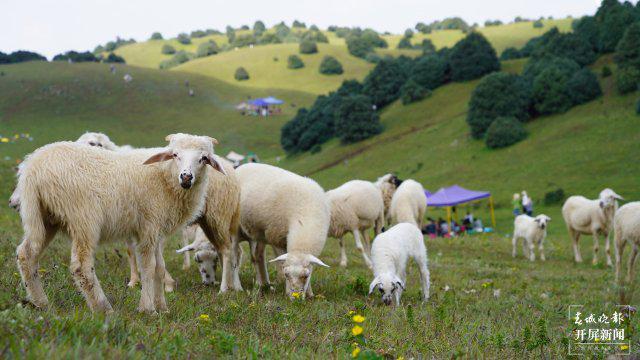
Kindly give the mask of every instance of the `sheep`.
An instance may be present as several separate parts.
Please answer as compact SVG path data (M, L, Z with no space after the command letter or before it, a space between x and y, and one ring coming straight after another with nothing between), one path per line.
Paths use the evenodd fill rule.
M118 239L138 238L136 256L141 269L142 289L138 310L144 312L168 311L162 286L165 268L162 252L165 237L198 217L204 206L208 177L204 167L208 165L223 173L224 169L213 157L213 146L217 141L211 137L174 134L166 137L169 144L167 148L143 161L136 157L69 142L60 142L47 145L38 149L26 159L19 178L20 210L24 232L23 242L17 247L17 263L29 301L39 308L47 307L48 302L37 271L40 257L59 229L70 235L72 246L70 266L76 285L83 294L91 310L110 313L114 310L105 295L95 274L94 265L95 249L99 242Z
M258 163L243 164L235 170L241 187L240 217L241 237L251 242L252 252L252 260L256 269L256 285L261 286L270 286L265 259L265 248L267 244L271 245L279 256L269 262L279 262L286 279L286 294L292 299L299 297L314 297L310 280L314 265L329 267L318 258L324 247L330 223L330 204L322 188L314 181L277 167Z
M86 132L75 141L78 143L87 145L100 147L106 150L115 151L126 151L133 150L133 147L129 145L125 145L119 146L112 142L110 138L106 134L102 133L94 132Z
M369 237L368 230L373 226L376 237L381 232L384 225L384 204L381 191L370 181L352 180L326 193L331 205L331 219L329 231L329 236L339 239L341 250L340 266L347 267L347 258L343 238L347 232L351 232L355 240L356 246L361 253L367 266L372 269L371 261L367 253L369 249ZM362 243L363 238L366 248Z
M383 198L384 206L384 213L389 215L389 209L393 195L398 187L402 182L396 175L390 174L386 174L377 179L374 183L380 190L382 194Z
M399 223L375 238L372 247L372 254L374 278L369 287L369 296L377 287L381 294L383 303L390 306L394 297L395 303L399 307L402 293L406 288L406 267L408 258L412 257L417 264L420 272L423 302L429 299L430 275L428 268L427 251L423 241L423 236L419 228L410 223Z
M424 189L420 183L411 179L407 179L400 184L395 192L391 201L390 210L389 210L392 223L397 223L406 222L414 224L421 229L423 225L423 220L427 205L427 198Z
M615 268L615 279L620 287L621 302L628 304L631 302L631 294L625 299L624 285L620 277L621 265L622 257L627 241L632 244L632 252L629 258L626 280L625 283L628 284L634 279L634 265L638 252L640 244L640 202L631 202L622 206L616 213L614 217L614 223L615 257L616 261Z
M551 218L543 214L533 217L524 214L516 217L514 221L514 231L512 241L512 256L516 258L516 247L518 239L523 239L523 254L532 261L535 261L534 245L537 245L540 253L540 260L545 261L544 247L543 243L546 237L546 232L547 224L551 219Z
M601 233L605 236L606 242L605 248L607 257L607 265L612 267L609 236L613 221L613 218L618 206L616 200L623 200L623 198L612 190L608 188L600 192L598 200L590 200L582 196L571 196L565 202L562 208L562 214L568 230L569 234L573 241L573 247L575 262L580 263L582 259L578 246L579 238L581 234L588 234L593 236L594 242L594 255L592 263L597 265L598 261L599 240L598 237Z
M219 255L212 243L208 239L201 228L197 225L193 225L185 228L185 232L190 236L192 232L195 237L193 242L176 251L178 253L185 253L185 258L189 258L189 251L195 251L194 258L199 268L203 284L206 285L216 284L215 273L218 265Z

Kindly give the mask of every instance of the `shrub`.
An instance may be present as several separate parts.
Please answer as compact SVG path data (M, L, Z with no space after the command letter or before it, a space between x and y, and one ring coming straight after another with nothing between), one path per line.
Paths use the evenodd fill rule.
M422 54L425 55L435 54L436 53L436 49L434 44L433 43L430 39L423 39L423 40L419 47L422 51Z
M574 74L567 83L567 88L574 105L586 103L602 95L602 91L596 75L592 71L587 68L584 68Z
M186 45L191 43L191 40L188 34L184 33L180 33L177 38L177 41L182 44Z
M328 39L322 32L318 31L306 31L306 32L302 34L301 40L307 40L312 41L318 43L328 43Z
M493 122L487 131L486 143L487 147L493 149L506 147L514 144L526 138L527 132L520 121L513 117L500 117Z
M306 28L306 24L303 22L297 21L299 20L294 20L293 25L292 23L292 27L302 28Z
M372 108L372 103L370 98L364 95L355 95L346 97L342 100L340 106L336 109L335 132L343 144L357 142L366 139L379 133L382 131L382 126L379 121L379 116Z
M201 38L207 35L205 31L201 30L195 30L191 32L190 35L191 38Z
M194 55L186 52L184 51L178 51L176 54L169 59L162 61L159 66L160 69L169 69L189 61L194 58Z
M452 80L455 81L465 81L475 79L492 72L500 70L500 64L495 51L491 45L484 36L479 33L473 32L457 43L451 51L449 58Z
M426 56L423 56L417 59L412 70L412 77L418 84L427 89L435 89L444 83L447 67L446 62L436 55L430 55Z
M301 42L299 46L299 50L301 54L313 54L318 52L317 44L315 42L307 40L305 40Z
M507 48L502 52L500 56L500 60L510 60L522 58L522 56L519 50L513 47L508 47L510 48Z
M346 41L347 47L350 54L357 57L361 58L365 58L369 53L373 52L373 48L374 48L372 44L366 40L360 37L354 36L350 36Z
M577 20L572 23L573 32L588 41L594 51L599 51L599 44L600 30L597 20L592 16L585 16Z
M639 99L636 104L636 114L640 115L640 99Z
M378 54L374 52L371 52L365 56L365 61L369 62L370 63L375 64L379 63L382 59L382 57Z
M532 83L535 78L546 69L550 67L554 67L559 69L570 77L576 72L580 70L580 66L574 61L566 58L552 57L548 56L540 59L534 59L528 62L523 71L523 76Z
M258 37L262 35L266 30L266 26L265 25L262 21L259 20L255 22L253 26L253 32L256 37Z
M34 52L22 50L18 50L7 55L5 53L5 59L6 63L18 63L32 61L47 61L46 57Z
M397 46L398 49L412 49L413 47L412 42L411 44L411 39L412 38L404 36L406 37L401 38Z
M212 40L208 41L204 42L199 45L196 52L196 57L204 57L216 54L220 51L216 42Z
M233 42L230 44L234 47L247 47L251 45L256 45L257 41L253 34L244 34L235 37Z
M604 1L598 10L595 17L599 23L601 31L599 33L599 51L606 53L614 51L619 42L622 38L627 27L636 21L635 11L632 7L622 4L617 1Z
M526 121L529 117L529 109L531 102L531 92L528 84L523 78L517 75L500 72L485 76L472 93L469 105L469 109L466 120L470 127L472 137L478 139L482 138L494 120L499 117L510 117L518 119L520 121Z
M544 26L543 22L541 20L537 20L533 22L533 27L536 28L543 28Z
M163 38L162 34L159 32L155 32L153 33L152 34L150 40L162 40Z
M412 79L409 79L400 89L400 95L403 106L423 99L431 92L425 88Z
M297 69L302 68L304 67L304 63L300 57L296 55L290 55L288 58L287 63L287 67L290 69Z
M122 57L117 55L112 52L103 60L106 63L125 63L125 59Z
M176 52L175 48L172 46L168 44L166 44L162 46L161 51L162 54L170 55L171 54L175 54Z
M530 39L520 51L523 58L524 57L528 57L533 55L537 53L543 49L547 45L551 39L560 34L559 30L555 27L552 28L543 34L543 35Z
M640 70L633 67L629 67L620 69L616 72L616 83L619 94L625 94L633 92L638 90L638 85L640 82Z
M606 65L605 64L602 68L601 72L601 76L604 78L608 77L612 75L612 72L610 67Z
M278 44L283 42L280 39L276 34L270 33L264 33L262 36L257 39L257 43L260 44Z
M88 51L80 53L75 51L68 51L68 52L54 56L53 61L71 61L75 63L78 62L97 62L99 61L94 54Z
M581 66L585 66L593 63L596 59L596 55L592 48L591 44L584 38L578 35L570 33L560 34L553 37L543 49L538 53L532 55L540 57L548 55L567 58L575 61Z
M381 108L394 101L398 98L400 89L408 77L406 72L401 63L396 59L382 59L365 78L363 84L363 93L369 96L374 104L379 108Z
M343 68L341 64L338 60L331 56L325 56L321 62L319 70L321 74L330 75L335 75L343 73Z
M414 33L412 29L411 28L407 28L404 33L404 37L409 38L413 37Z
M569 74L556 67L549 67L541 72L534 80L532 90L535 110L540 114L545 115L565 112L573 105L572 98L567 87L567 83L573 74Z
M547 205L551 205L560 204L564 202L565 198L565 193L563 189L562 188L558 188L558 189L545 193L544 200L544 204Z
M640 22L636 22L628 27L623 37L618 44L617 49L616 47L615 61L620 68L631 67L638 69L640 69Z
M250 78L248 73L244 67L241 67L237 68L234 74L234 78L238 81L242 81L247 80Z

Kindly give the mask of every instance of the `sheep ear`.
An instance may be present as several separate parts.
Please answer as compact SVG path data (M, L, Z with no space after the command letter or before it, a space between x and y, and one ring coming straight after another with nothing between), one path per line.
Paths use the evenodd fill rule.
M329 266L316 257L310 254L307 256L310 263L314 265L317 265L325 267L329 267Z
M539 218L535 218L534 221L535 222L540 223L541 220Z
M216 170L223 174L223 175L227 175L226 170L225 172L224 168L221 163L212 156L208 154L207 158L206 163L211 166Z
M381 286L381 282L379 281L379 277L377 277L373 279L374 280L370 283L369 290L369 295L379 286Z
M269 261L270 262L276 262L280 261L284 262L287 258L288 257L288 253L285 253Z
M195 250L195 248L194 244L190 244L180 249L176 250L176 253L182 253L187 251L191 251Z
M214 146L219 144L219 142L216 138L210 137L207 136L207 138L212 142L212 146L213 144Z
M402 288L404 290L406 289L405 286L404 282L397 276L396 276L394 280L395 284Z
M613 197L618 200L624 200L624 198L619 195L615 193L613 193Z
M602 209L604 209L604 205L603 201L599 201L599 207Z
M170 142L175 135L178 135L176 134L170 134L166 136L165 139L166 141Z
M168 151L158 153L152 156L143 163L145 165L151 164L155 163L169 160L173 158L172 152Z

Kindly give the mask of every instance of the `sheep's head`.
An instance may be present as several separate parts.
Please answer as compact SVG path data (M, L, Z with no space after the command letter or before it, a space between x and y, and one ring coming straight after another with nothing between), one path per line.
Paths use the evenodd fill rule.
M616 194L612 189L606 188L599 194L599 203L600 207L604 210L611 209L615 208L617 205L616 200L624 200L620 195Z
M286 280L286 291L291 299L295 298L294 293L298 293L304 298L310 283L310 279L314 265L330 267L313 255L301 253L285 253L270 261L271 262L282 262L282 267Z
M194 258L195 261L198 265L199 271L204 285L210 285L215 284L215 271L219 258L218 253L208 239L203 240L205 241L199 241L197 240L193 243L175 251L178 253L182 253L186 251L195 251Z
M102 148L106 150L115 151L117 147L110 139L108 136L102 133L92 132L86 132L77 139L76 143Z
M205 136L198 136L183 134L173 134L166 137L169 144L166 150L154 155L144 162L144 164L150 164L163 161L171 161L175 164L175 169L178 180L182 188L189 189L199 181L201 174L205 171L204 166L209 165L226 176L224 168L214 156L213 146L218 143L216 139Z
M547 225L547 223L551 221L551 218L546 215L542 214L540 214L534 218L534 223L535 221L542 230L546 229Z
M386 305L391 305L394 297L395 297L398 302L401 292L401 291L405 289L405 285L403 281L395 274L389 273L384 273L375 277L371 283L369 289L369 295L373 293L377 288L381 296L382 302Z

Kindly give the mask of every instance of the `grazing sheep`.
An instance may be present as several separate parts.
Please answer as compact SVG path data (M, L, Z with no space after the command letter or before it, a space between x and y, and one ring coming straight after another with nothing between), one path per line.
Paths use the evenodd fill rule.
M631 202L622 206L616 213L614 218L615 242L615 254L616 264L615 269L616 273L615 277L616 281L620 286L620 292L622 303L630 303L632 293L625 299L624 285L630 284L634 278L634 264L639 251L640 241L640 202ZM622 255L627 242L630 242L632 246L632 252L629 258L627 273L625 284L620 277Z
M165 237L195 219L204 207L207 179L206 164L223 173L223 168L213 157L213 138L175 133L166 137L170 146L142 162L136 157L69 142L54 143L38 149L26 159L18 183L20 198L20 211L25 235L17 250L17 263L30 301L39 308L48 304L37 270L40 256L59 229L68 234L72 242L70 267L76 284L83 294L91 310L113 312L112 308L101 287L94 270L95 249L100 241L137 238L136 256L141 269L142 289L138 310L144 312L167 311L163 288L165 266L162 251Z
M419 267L421 281L423 302L429 299L430 275L428 268L427 252L421 231L414 224L406 223L399 223L375 238L372 247L372 254L374 278L369 287L369 295L377 288L381 294L383 303L387 305L391 304L394 297L395 303L399 307L402 293L405 288L406 278L406 267L408 258L412 257Z
M340 266L347 267L347 258L343 238L347 232L351 232L355 240L356 246L361 252L367 267L372 268L371 260L367 254L369 250L369 237L368 230L374 226L375 236L382 232L384 224L384 204L381 191L371 182L359 180L352 180L335 189L325 192L331 204L331 221L329 229L329 235L340 240L341 254ZM366 246L363 246L363 238Z
M579 238L581 234L585 234L592 235L594 240L594 250L593 265L597 264L598 260L599 241L598 236L601 234L605 236L606 242L605 248L607 257L607 265L612 266L609 235L613 222L613 218L618 206L617 201L624 199L612 190L607 188L600 193L599 198L595 200L591 200L581 196L572 196L567 199L562 208L563 217L570 235L573 241L573 248L575 261L579 263L583 261L578 246Z
M377 179L377 180L374 184L379 188L381 192L383 197L384 207L384 212L387 218L385 220L390 223L389 210L393 195L402 182L402 180L398 179L395 175L391 174L387 174Z
M193 242L176 251L178 253L184 253L188 259L189 255L188 251L195 251L194 258L199 268L202 279L202 283L206 285L216 284L215 275L218 263L219 257L218 253L212 243L208 239L201 228L197 225L193 225L185 228L189 233L193 232L195 237Z
M427 198L424 189L420 183L411 179L406 179L398 187L393 196L389 210L391 219L393 224L405 222L415 224L418 228L422 229L424 215L427 207Z
M531 260L529 261L534 261L535 257L534 246L537 245L540 253L540 259L545 262L544 248L543 244L546 234L547 223L552 219L544 214L539 215L534 218L528 215L522 215L516 216L514 223L514 231L512 241L512 256L516 258L516 247L518 239L523 239L523 255Z
M329 267L318 258L324 247L330 222L330 206L324 191L315 181L276 167L264 164L250 163L236 168L236 174L241 186L241 236L250 242L252 247L252 258L256 271L256 282L258 286L270 286L265 259L265 248L268 243L280 255L270 262L280 262L286 279L286 292L292 299L296 297L313 297L310 278L314 265Z

